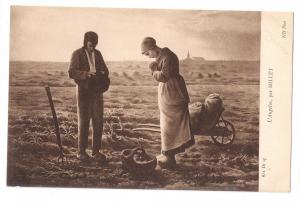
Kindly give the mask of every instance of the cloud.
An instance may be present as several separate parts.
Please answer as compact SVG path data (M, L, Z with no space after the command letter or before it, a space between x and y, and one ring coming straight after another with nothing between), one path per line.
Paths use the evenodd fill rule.
M179 30L182 34L182 38L188 39L194 43L194 47L189 49L194 49L192 53L197 55L198 53L204 57L214 59L218 58L225 59L239 59L258 60L260 56L260 12L238 12L196 11L185 11L171 22L168 25L169 29L175 32Z
M180 58L184 58L189 49L194 56L198 55L210 59L259 59L260 29L260 12L234 12L179 10L125 9L80 8L48 7L26 7L18 6L12 8L11 17L11 59L20 60L47 60L68 61L72 51L82 45L84 31L93 30L99 34L99 43L98 47L103 53L105 58L109 60L142 60L146 58L140 54L140 44L143 38L147 36L154 36L160 46L166 46L175 51Z

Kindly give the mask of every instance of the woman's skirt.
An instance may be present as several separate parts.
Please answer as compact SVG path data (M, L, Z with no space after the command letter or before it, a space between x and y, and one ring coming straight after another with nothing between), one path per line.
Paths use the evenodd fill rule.
M189 113L188 104L189 100L184 80L181 76L176 78L171 78L165 83L159 83L158 90L158 101L160 113L161 142L162 152L164 155L170 154L174 154L182 152L187 148L194 144L194 138L191 131L190 117Z

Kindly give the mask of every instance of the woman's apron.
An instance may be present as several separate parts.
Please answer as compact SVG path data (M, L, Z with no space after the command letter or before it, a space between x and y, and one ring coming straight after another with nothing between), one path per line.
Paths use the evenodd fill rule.
M184 149L194 144L194 138L191 132L190 119L188 106L189 98L184 80L182 76L178 74L174 77L169 78L167 82L165 83L160 82L158 86L158 102L160 113L161 142L162 153L167 154L174 154L185 151Z

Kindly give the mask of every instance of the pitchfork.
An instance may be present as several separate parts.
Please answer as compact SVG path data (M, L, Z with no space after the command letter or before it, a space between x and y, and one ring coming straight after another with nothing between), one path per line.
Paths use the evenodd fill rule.
M52 113L53 117L53 121L55 126L55 131L57 140L57 144L59 148L59 155L57 161L58 159L58 163L60 163L64 164L64 161L66 161L66 158L63 152L63 149L61 141L60 132L57 117L54 106L51 93L50 88L51 87L47 86L45 88L48 98Z

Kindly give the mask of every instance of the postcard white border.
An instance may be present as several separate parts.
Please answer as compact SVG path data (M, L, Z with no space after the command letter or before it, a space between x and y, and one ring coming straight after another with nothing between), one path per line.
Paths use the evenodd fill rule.
M295 203L300 200L300 159L299 161L300 150L299 146L300 142L300 127L299 123L300 119L300 100L300 69L294 69L293 74L294 81L293 100L294 104L293 109L293 125L292 190L292 194L285 194L263 193L255 194L247 192L217 192L195 191L164 191L118 190L89 189L33 188L10 188L6 187L6 163L7 141L5 136L7 133L7 102L8 72L9 17L9 6L17 4L21 5L60 6L88 6L90 5L100 7L150 7L159 3L158 0L154 0L150 1L144 0L125 1L113 0L108 1L104 0L90 1L82 0L76 0L72 1L66 0L53 0L49 1L39 0L2 0L0 3L0 39L1 48L0 65L1 97L4 102L0 107L1 119L0 128L1 142L0 173L1 177L0 182L0 194L3 201L9 201L9 203L54 203L58 201L64 202L81 203L84 201L86 203L98 201L100 202L121 203L140 203L141 199L145 203L150 203L167 200L173 203L205 202L214 203L231 203L240 202L252 204L256 202L282 203L286 201L290 203ZM158 6L166 8L179 8L200 9L205 10L209 9L214 10L249 10L260 11L264 10L273 11L295 11L295 23L300 21L300 12L298 2L293 0L280 1L258 0L226 0L212 0L208 1L204 0L192 0L178 1L172 0L162 5ZM296 37L294 45L295 56L300 55L300 44ZM300 27L299 23L295 25L295 34L294 36L300 36ZM294 67L300 67L299 58L294 58Z
M291 128L292 94L292 79L293 23L293 13L269 12L261 12L261 39L260 94L260 110L259 167L259 191L290 191L290 170L291 148Z

